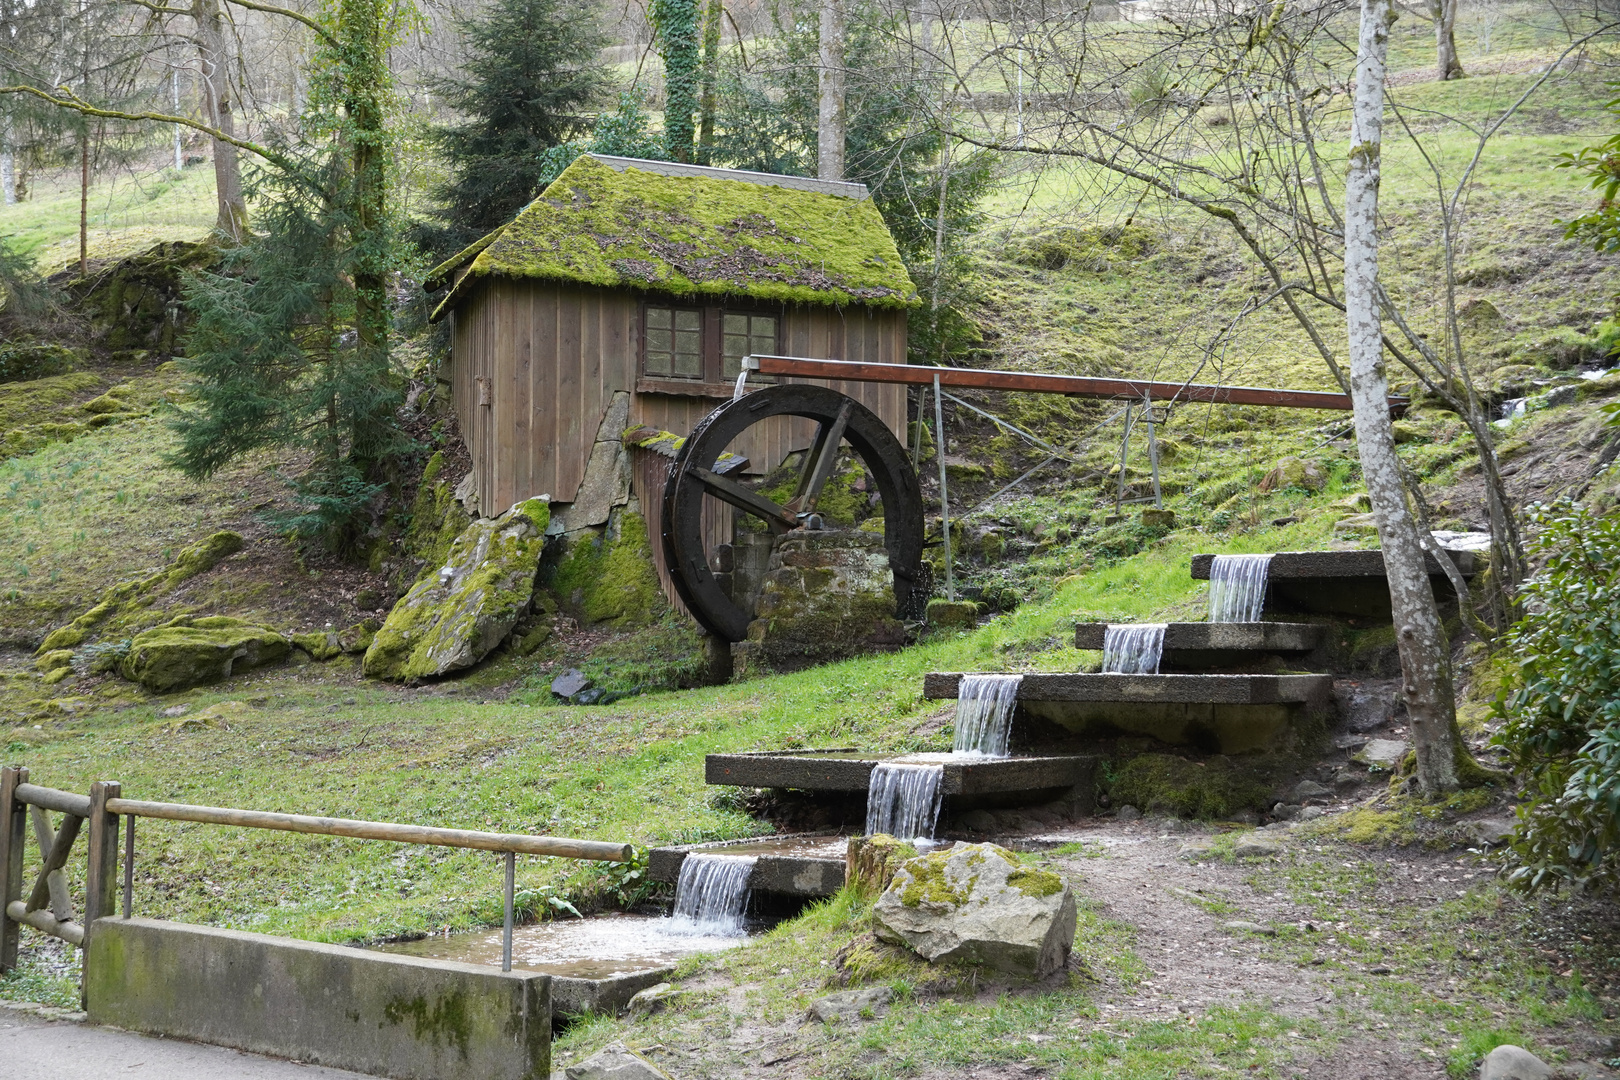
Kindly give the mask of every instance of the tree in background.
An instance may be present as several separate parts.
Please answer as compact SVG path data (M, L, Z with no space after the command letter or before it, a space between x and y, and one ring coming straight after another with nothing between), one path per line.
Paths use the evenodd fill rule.
M996 155L982 151L946 154L947 143L924 100L938 97L939 79L917 70L908 52L895 47L901 36L898 20L873 3L848 7L844 40L844 179L865 184L890 230L911 276L930 304L912 312L909 336L912 359L931 362L962 354L979 338L964 310L967 260L963 244L984 222L978 207L992 185ZM757 43L753 65L745 67L739 55L721 80L721 120L714 159L736 168L804 176L817 176L821 131L820 26L818 21L779 27L773 40Z
M387 0L340 0L328 17L312 66L311 93L301 127L312 149L300 156L280 153L275 168L257 168L250 186L260 210L262 234L231 254L223 272L194 275L186 297L196 316L186 359L197 404L174 421L181 442L174 463L190 476L204 477L251 452L266 447L296 448L309 456L299 475L289 478L303 510L281 522L289 531L343 553L359 548L373 501L391 477L390 462L409 445L395 417L403 395L403 379L390 363L388 280L406 267L406 250L387 198L392 135L387 123L392 90L385 56L396 14Z
M478 18L461 22L469 53L462 75L434 82L448 105L463 115L462 121L435 128L433 138L449 169L450 178L439 190L441 228L419 227L417 237L422 245L442 258L508 221L535 197L541 185L539 162L547 150L588 132L591 123L584 110L604 91L608 78L597 56L605 41L593 8L576 0L498 0Z
M1588 181L1590 187L1601 192L1599 205L1587 213L1564 223L1567 238L1575 239L1599 252L1620 251L1620 132L1601 143L1583 148L1579 152L1559 154L1556 167L1573 169ZM1604 107L1612 119L1620 119L1620 97L1614 97ZM1620 82L1610 82L1610 91L1620 91Z
M650 12L665 70L665 99L664 120L665 138L670 158L680 162L692 162L696 160L694 115L699 112L702 69L699 0L652 0Z

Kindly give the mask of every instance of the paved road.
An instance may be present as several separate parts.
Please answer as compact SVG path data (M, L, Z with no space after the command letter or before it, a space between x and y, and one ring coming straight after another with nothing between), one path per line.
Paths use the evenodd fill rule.
M369 1080L356 1073L307 1065L210 1046L149 1037L68 1020L53 1020L13 1009L0 1009L0 1080L104 1080L108 1078L143 1078L147 1080Z

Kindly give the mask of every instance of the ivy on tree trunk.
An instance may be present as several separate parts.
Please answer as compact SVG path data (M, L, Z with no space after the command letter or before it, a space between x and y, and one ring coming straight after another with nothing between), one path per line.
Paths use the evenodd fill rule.
M671 157L678 162L694 162L695 137L694 114L698 111L701 60L698 0L653 0L651 11L665 68L665 136Z

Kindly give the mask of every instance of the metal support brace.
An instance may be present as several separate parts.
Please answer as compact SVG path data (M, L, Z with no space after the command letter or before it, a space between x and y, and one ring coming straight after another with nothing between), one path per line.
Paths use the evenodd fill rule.
M504 856L505 870L502 972L510 972L512 963L514 910L515 866L515 852L507 851Z

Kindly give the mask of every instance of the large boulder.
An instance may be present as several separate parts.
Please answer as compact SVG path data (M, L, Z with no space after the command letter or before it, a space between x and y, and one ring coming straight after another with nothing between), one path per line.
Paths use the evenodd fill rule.
M1026 978L1041 978L1063 968L1072 947L1077 916L1074 894L1056 873L1024 866L1011 853L993 844L961 845L904 862L876 905L873 924L878 939L907 946L929 961L954 961L980 965L1001 973Z
M183 616L134 636L120 667L124 677L155 693L166 693L223 680L240 671L286 659L292 645L286 637L270 629L226 616L196 617Z
M397 603L365 652L363 671L369 677L403 681L437 677L474 665L505 639L529 606L549 518L549 505L543 497L521 502L496 519L475 521L454 541L442 567L430 565L403 599Z

